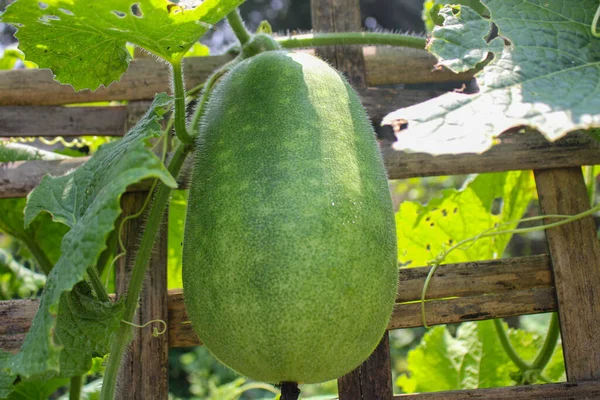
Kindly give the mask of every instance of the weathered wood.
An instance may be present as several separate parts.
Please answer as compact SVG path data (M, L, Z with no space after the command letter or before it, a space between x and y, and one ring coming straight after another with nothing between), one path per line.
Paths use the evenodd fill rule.
M61 85L52 79L52 73L46 69L12 70L0 71L0 106L39 105L60 105L74 103L121 100L131 100L152 99L156 93L169 91L168 68L165 63L149 58L141 58L131 62L129 69L118 82L113 83L107 88L101 88L93 92L86 90L75 92L70 85ZM434 69L435 59L424 50L384 47L363 47L367 77L366 84L371 86L398 83L412 84L438 82L453 82L469 80L473 75L457 75L449 71ZM186 58L184 67L186 87L190 88L202 83L212 71L233 58L229 55ZM309 50L310 54L315 50Z
M115 82L106 88L100 88L93 92L86 90L75 92L70 85L61 85L52 79L52 73L46 69L12 70L0 71L0 105L59 105L73 103L119 100L141 100L153 98L156 93L169 92L169 74L167 64L150 57L142 57L131 62L128 71L124 74L119 82ZM231 55L220 56L202 57L186 59L184 69L186 76L186 87L190 88L201 83L218 67L232 59Z
M361 18L359 0L311 0L312 29L318 32L336 32L361 31ZM329 61L334 67L343 72L352 84L358 87L365 87L367 84L365 68L365 63L362 46L327 46L325 47L317 47L315 50L317 55Z
M502 260L443 265L432 281L428 298L463 296L458 298L428 301L426 307L429 324L460 322L469 318L478 319L495 316L510 316L555 310L555 303L547 255ZM38 308L38 301L20 300L0 302L0 316L5 315L13 321L10 327L0 327L0 348L12 350L20 344L19 339L12 339L7 336L24 334L29 328L32 318ZM170 345L176 347L194 346L200 344L186 315L182 291L178 289L169 291L168 296L168 321ZM399 297L402 301L411 302L420 299L421 291L429 267L400 269ZM398 304L389 328L393 329L408 327L421 326L419 303Z
M592 215L577 221L547 230L546 235L552 263L558 303L564 355L568 381L575 381L600 378L600 308L598 302L600 298L600 244L596 235L596 228ZM544 214L576 214L590 208L586 187L580 168L566 168L542 171L534 171L541 209Z
M126 112L126 106L102 107L74 107L11 106L0 108L0 137L33 137L42 136L46 137L57 136L67 137L76 136L122 136L125 130Z
M143 328L134 328L134 337L124 356L119 373L116 399L130 399L135 400L168 398L168 329L162 334L154 336L153 331L160 332L167 328L162 324L155 322ZM142 290L140 294L137 311L132 322L140 326L156 320L168 321L167 263L168 255L168 230L165 225L164 229L159 230L148 265ZM115 271L116 275L115 283L118 296L127 293L131 272L136 255L139 242L139 235L143 231L145 218L140 217L126 221L123 232L123 239L127 254L118 260ZM137 193L127 193L122 197L123 217L136 214L141 210L148 196L147 191ZM137 101L128 103L126 129L133 127L145 113L149 105L146 101ZM168 224L167 215L165 214L162 223Z
M153 332L154 327L162 332L164 326L158 322L142 328L134 328L134 338L126 352L119 373L117 392L117 399L132 399L137 400L150 399L168 399L168 329L164 334L154 337ZM168 244L167 235L167 229L161 229L150 260L136 315L132 322L138 325L142 325L153 320L159 320L168 321L167 270ZM116 289L119 297L123 296L127 291L131 270L144 220L140 217L126 221L123 232L123 237L127 252L127 256L119 259L116 266ZM147 196L145 192L138 193L127 193L122 197L123 216L135 214L142 207Z
M127 118L126 106L71 107L39 106L11 106L0 108L0 137L31 136L64 136L62 137L89 135L108 136L120 136L126 134ZM430 99L442 94L441 90L409 90L371 87L358 89L359 94L368 113L377 125L389 112L403 107L407 107Z
M5 322L0 325L0 349L13 353L17 352L24 340L39 306L39 300L34 300L24 299L22 300L14 300L0 301L0 319Z
M549 255L540 255L494 260L443 265L439 266L430 282L426 297L428 300L455 297L463 297L476 296L493 293L500 293L538 288L547 288L552 286L552 277ZM416 268L400 268L398 294L396 299L397 303L416 301L421 299L421 293L425 279L432 267L420 267Z
M338 379L338 391L340 400L391 400L393 396L392 378L390 357L389 336L387 331L378 346L367 360L357 368L351 372Z
M575 382L535 385L482 389L449 391L428 393L408 394L394 396L394 400L455 400L474 399L497 400L567 400L595 400L600 398L600 382L596 381L581 381Z
M389 142L381 142L381 148L389 179L402 179L414 177L444 175L457 175L462 174L550 168L600 164L600 143L582 133L573 133L564 138L552 143L548 142L539 134L533 132L526 134L510 133L504 136L499 144L484 154L466 154L433 157L427 154L398 152L392 149ZM24 197L36 186L46 174L60 176L84 163L88 158L81 158L61 161L31 161L0 164L0 198ZM133 185L131 190L146 190L148 185ZM181 182L185 184L189 181L182 177Z
M554 288L536 288L527 290L513 291L496 294L491 294L443 300L426 301L426 319L428 326L491 319L556 311L556 302ZM417 327L423 326L421 318L421 303L408 303L396 304L388 329L395 329Z

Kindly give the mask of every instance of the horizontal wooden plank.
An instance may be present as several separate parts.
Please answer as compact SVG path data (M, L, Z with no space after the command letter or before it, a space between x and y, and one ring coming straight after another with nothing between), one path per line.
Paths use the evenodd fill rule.
M554 288L537 288L528 290L512 291L496 294L490 294L442 300L426 301L426 321L429 326L444 324L456 323L522 315L550 312L557 310ZM388 329L397 329L423 326L421 315L421 302L396 304Z
M516 258L507 260L502 264L488 261L447 265L443 267L444 271L433 279L432 295L470 295L466 297L428 301L426 306L428 323L432 325L528 314L553 311L556 309L552 282L543 277L548 273L549 267L547 261L548 255ZM15 351L22 341L38 306L38 302L29 300L0 301L0 317L4 317L12 323L0 327L0 348L9 351ZM169 342L171 347L183 347L200 345L199 340L190 323L185 310L183 295L181 290L171 290L169 294L168 309ZM388 329L394 329L421 326L420 302L397 304L390 322ZM401 270L399 290L408 293L405 298L418 299L428 266L420 268ZM485 285L490 292L472 288L473 282L489 282ZM523 269L522 282L518 283L513 275L520 265ZM513 272L507 273L501 271L501 264ZM524 282L530 278L534 279L535 283ZM404 280L411 281L405 285Z
M572 133L564 138L552 143L547 141L539 134L531 132L526 134L512 132L503 135L501 143L485 153L439 156L435 157L420 153L406 153L393 150L390 142L381 142L381 148L388 173L389 179L402 179L414 177L493 172L517 170L541 169L600 164L600 143L582 133ZM86 158L63 161L34 161L0 164L0 198L15 197L24 197L39 183L45 174L59 176L85 162ZM182 173L181 182L188 183L184 173ZM143 188L134 187L134 190L143 190Z
M552 283L551 263L548 254L541 255L484 261L443 265L439 266L430 282L426 297L428 300L455 297L477 296L492 293L498 293L550 287ZM420 267L418 268L404 268L400 269L398 295L395 302L399 303L420 300L423 285L431 267Z
M0 107L0 137L35 137L42 136L46 137L59 136L66 137L87 135L92 136L120 136L124 134L127 117L127 106L99 107L17 106Z
M7 106L0 108L0 137L31 136L61 136L66 137L87 135L108 136L124 136L127 123L127 106L83 107L38 106ZM368 113L375 123L379 123L387 113L422 102L443 94L441 90L409 90L371 87L357 90Z
M547 400L594 400L600 398L600 381L580 381L575 382L521 386L481 389L449 391L398 395L394 396L394 400L455 400L474 399L497 400L538 400L542 399Z
M167 65L151 57L143 57L132 61L128 70L119 81L93 92L86 90L75 92L71 86L59 84L52 79L52 73L48 70L16 70L0 71L0 106L11 105L57 105L73 103L115 100L133 100L150 99L157 93L169 90L168 73ZM368 86L401 83L413 84L418 83L460 81L469 80L472 76L468 74L457 75L451 72L434 68L435 58L424 50L386 47L364 47L364 51ZM186 86L190 88L202 83L218 67L232 59L231 55L186 58L184 65Z

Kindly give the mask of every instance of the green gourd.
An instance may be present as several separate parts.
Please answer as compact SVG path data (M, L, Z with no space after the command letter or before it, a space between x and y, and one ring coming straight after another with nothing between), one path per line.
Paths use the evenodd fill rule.
M243 61L232 69L215 88L202 120L190 190L183 253L183 286L186 307L195 330L210 352L223 363L238 372L257 380L271 383L290 382L316 383L336 378L354 369L372 353L385 331L394 305L398 282L397 257L394 217L385 171L372 127L357 95L343 77L326 63L310 55L269 50Z

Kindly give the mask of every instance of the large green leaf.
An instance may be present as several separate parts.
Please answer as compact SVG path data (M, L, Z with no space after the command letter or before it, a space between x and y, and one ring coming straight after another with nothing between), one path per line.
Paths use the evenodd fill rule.
M160 120L164 112L163 107L172 101L167 95L161 93L156 99L148 112L129 134L119 141L107 144L99 149L88 162L73 172L63 177L45 177L37 188L30 194L25 212L25 221L28 225L39 213L48 212L56 220L70 227L70 231L64 236L61 246L61 256L48 277L37 313L20 352L13 358L11 369L23 377L41 376L60 372L60 357L63 346L76 345L66 343L63 337L58 343L53 334L56 328L57 313L64 312L64 307L59 307L60 298L84 278L87 268L95 265L101 253L106 247L107 238L121 212L120 197L129 185L148 178L158 178L171 187L176 187L176 182L161 162L146 146L148 139L161 133ZM93 324L99 321L89 321Z
M443 6L448 4L457 5L465 5L471 8L481 15L489 17L489 11L481 2L481 0L455 0L451 1L447 0L425 0L423 4L423 20L428 31L432 31L436 25L443 25L443 18L440 17L438 13Z
M462 240L473 237L499 224L520 219L535 194L534 182L530 171L514 171L479 175L465 184L461 190L449 189L443 191L441 197L433 199L426 205L416 202L403 202L396 215L399 261L410 266L421 266L434 259L445 250ZM444 263L491 259L501 257L511 235L505 235L483 238L453 251L445 258ZM502 229L510 229L516 225L512 224Z
M9 394L13 392L14 388L13 384L16 378L16 375L9 372L8 368L10 360L12 354L11 354L0 349L0 399L6 398Z
M443 325L432 329L426 334L420 344L408 353L408 375L401 375L395 383L406 393L466 389L473 389L515 385L513 376L519 370L506 355L496 333L493 320L477 322L462 323L454 338ZM525 361L532 361L543 344L544 338L522 330L510 329L509 334L510 343ZM559 345L554 352L551 360L543 373L553 381L560 380L564 372L562 349Z
M597 0L481 0L491 12L491 21L499 27L499 35L510 42L499 56L476 77L481 91L475 94L449 93L421 104L398 110L385 117L383 124L390 124L400 120L408 121L408 128L399 135L394 147L399 150L423 152L435 154L462 153L481 153L493 145L496 136L513 127L528 126L540 131L550 140L555 140L574 130L600 127L600 40L592 35L590 29L594 14L598 6ZM460 43L481 43L481 32L464 29L465 34ZM452 21L448 29L457 29L457 21ZM477 46L472 51L482 51L481 47Z
M88 88L94 90L101 84L107 86L118 79L126 70L131 58L126 48L127 41L133 43L168 61L180 59L187 51L209 28L241 4L245 0L207 0L193 8L184 8L165 0L109 0L99 1L77 0L18 0L7 8L1 18L2 22L11 23L18 28L17 37L20 43L19 47L26 54L26 59L34 62L42 68L51 68L59 82L70 84L77 90Z

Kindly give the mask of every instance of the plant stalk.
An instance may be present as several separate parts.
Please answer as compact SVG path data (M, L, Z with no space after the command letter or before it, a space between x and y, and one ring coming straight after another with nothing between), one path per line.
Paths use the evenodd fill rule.
M45 275L49 275L49 274L53 267L53 265L49 259L46 254L37 243L33 240L22 238L23 242L29 250L33 256L37 263L40 268Z
M501 344L505 352L517 367L522 371L526 371L532 369L532 366L525 362L517 353L510 342L507 332L505 328L501 319L494 319L494 324Z
M185 90L183 82L182 63L181 59L171 62L172 70L172 76L174 95L175 96L174 103L174 120L175 132L177 136L183 144L190 145L193 143L193 139L189 134L186 128L186 121Z
M238 9L236 9L227 15L227 19L234 33L242 46L250 40L251 36L250 32L246 28L244 24Z
M150 208L146 224L135 260L126 296L123 320L127 322L131 322L135 314L147 267L166 206L170 195L171 189L161 182L159 184ZM116 388L117 377L123 354L132 337L132 327L125 323L121 323L119 329L116 333L113 341L105 372L104 381L100 399L105 400L113 400ZM175 151L168 167L169 171L173 176L177 176L185 159L193 147L182 143Z
M559 324L558 313L553 313L550 322L547 335L541 350L538 354L532 365L532 369L539 369L541 373L546 366L550 360L554 352L557 343L560 336L560 329Z
M69 400L80 400L82 386L82 382L83 380L81 375L77 376L75 376L71 377L70 381L69 396Z
M278 37L274 39L284 48L290 49L334 45L385 45L424 49L427 42L426 38L400 34L373 32L341 32L339 33L327 33L307 34L285 37Z
M106 289L101 280L96 267L93 265L87 268L87 273L90 280L92 286L99 300L103 302L109 302L111 301L106 290Z

